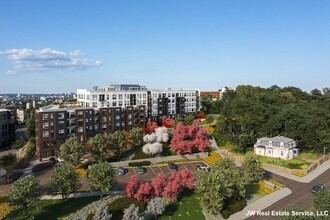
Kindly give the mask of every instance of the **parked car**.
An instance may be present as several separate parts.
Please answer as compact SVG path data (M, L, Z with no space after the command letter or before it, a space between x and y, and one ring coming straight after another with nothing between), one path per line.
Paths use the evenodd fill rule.
M323 184L317 183L319 184L315 184L312 188L312 190L311 188L312 193L316 193L320 191L327 189L326 188Z
M209 171L212 169L208 166L204 164L202 165L198 165L197 168L198 170Z
M139 174L143 174L146 173L146 168L145 168L141 166L140 165L137 169L137 173Z
M117 171L118 175L125 175L127 173L127 169L122 167L118 167Z
M176 164L172 163L168 163L168 166L170 170L176 170L177 171L178 170L178 166Z

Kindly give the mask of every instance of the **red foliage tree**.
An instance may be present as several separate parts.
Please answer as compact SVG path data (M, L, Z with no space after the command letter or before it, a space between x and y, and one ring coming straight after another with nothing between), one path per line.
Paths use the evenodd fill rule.
M148 202L153 196L153 189L150 183L151 182L141 182L138 189L133 197L140 201L144 202Z
M205 113L201 112L197 114L196 118L203 119L206 117Z
M160 173L150 182L138 181L137 176L132 176L127 183L125 187L125 192L127 197L131 197L135 198L140 201L144 202L148 202L151 198L158 197L164 197L173 201L177 201L177 193L184 189L186 187L192 189L194 188L194 181L195 179L193 173L186 169L182 169L184 170L176 171L172 172L170 176L166 179L164 173Z
M169 117L164 116L163 118L162 116L162 126L167 127L165 128L170 128L174 126L175 122L175 120Z
M136 175L132 175L134 176L131 176L128 182L126 183L125 188L125 192L127 197L133 197L135 195L139 188L140 184Z
M158 126L156 122L152 121L148 121L145 128L144 129L145 133L149 133L154 132L157 127L158 129Z
M192 125L186 125L186 126L181 122L178 123L173 133L173 136L171 142L171 150L177 154L190 153L192 153L198 151L205 151L209 147L210 143L207 138L207 130L198 126L198 122L195 121Z
M156 177L151 181L151 185L153 188L153 190L155 197L161 197L163 191L166 184L165 177L164 173L158 173Z

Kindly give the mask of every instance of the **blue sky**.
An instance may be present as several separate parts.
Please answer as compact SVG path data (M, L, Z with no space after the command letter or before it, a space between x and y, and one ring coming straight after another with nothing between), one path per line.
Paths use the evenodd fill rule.
M38 1L0 0L0 93L36 93L75 92L77 88L91 88L95 85L103 86L112 83L138 83L151 88L198 88L202 90L216 90L223 86L234 87L241 84L257 85L267 87L276 84L280 86L295 86L307 91L316 88L330 87L330 1L279 0L269 1L246 0L242 1L200 0L196 1L190 0L148 0L122 0L94 1L74 0Z

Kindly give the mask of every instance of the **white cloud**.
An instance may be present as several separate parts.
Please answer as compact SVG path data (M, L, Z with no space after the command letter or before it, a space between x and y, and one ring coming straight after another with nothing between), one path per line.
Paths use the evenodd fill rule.
M57 50L53 50L49 48L39 50L35 50L23 48L21 49L12 49L0 51L0 55L5 55L8 59L14 63L14 66L6 72L9 75L14 75L20 72L41 72L51 70L61 69L72 70L82 70L87 69L93 67L99 66L103 63L100 61L96 61L84 58L84 57L80 50L75 50L67 53L67 52Z

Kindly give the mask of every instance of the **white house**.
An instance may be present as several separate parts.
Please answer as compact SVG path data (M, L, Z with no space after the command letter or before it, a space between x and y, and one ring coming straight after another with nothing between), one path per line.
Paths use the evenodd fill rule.
M299 154L299 150L300 149L296 148L296 144L294 140L283 136L278 136L270 138L266 137L264 137L256 140L258 141L254 144L254 153L258 155L269 157L278 158L287 160L288 159L292 159L293 157L297 157Z

